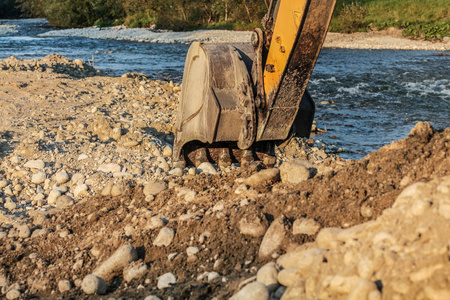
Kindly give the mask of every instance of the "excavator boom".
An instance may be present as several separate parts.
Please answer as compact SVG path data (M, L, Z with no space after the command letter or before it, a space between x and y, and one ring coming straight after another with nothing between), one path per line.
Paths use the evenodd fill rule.
M336 0L279 0L271 3L268 14L263 20L265 30L255 29L250 43L236 44L204 44L196 42L191 45L186 60L175 135L174 150L174 165L183 166L187 163L197 165L208 160L227 166L234 161L243 162L259 159L269 166L274 164L273 142L287 140L291 135L309 136L314 115L314 104L306 88L327 32Z

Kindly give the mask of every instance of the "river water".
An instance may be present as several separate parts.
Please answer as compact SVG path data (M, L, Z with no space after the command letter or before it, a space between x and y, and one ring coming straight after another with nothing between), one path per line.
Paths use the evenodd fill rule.
M359 159L368 153L396 140L404 138L418 121L429 121L435 128L442 129L450 126L450 52L442 53L434 51L370 50L324 49L320 55L309 85L310 92L317 104L316 117L319 127L328 131L314 137L346 151L339 155L344 158ZM119 76L128 72L144 73L153 78L177 81L181 81L185 56L189 46L182 44L159 44L69 37L41 38L37 35L53 29L43 20L0 20L0 24L17 25L16 32L0 36L0 60L13 55L19 58L41 58L52 53L57 53L73 59L80 58L86 61L94 59L95 67L104 71L113 76Z

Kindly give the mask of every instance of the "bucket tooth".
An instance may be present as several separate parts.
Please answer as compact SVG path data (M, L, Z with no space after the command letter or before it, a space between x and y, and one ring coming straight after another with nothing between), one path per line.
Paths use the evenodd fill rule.
M231 166L232 162L232 160L230 155L230 151L228 148L224 148L220 150L222 151L221 152L219 158L218 165L221 167L227 167Z
M254 161L254 157L253 152L252 150L244 150L242 156L241 160L241 164L247 164Z
M208 162L208 160L206 150L205 148L201 148L196 151L195 156L194 163L197 168L201 163Z

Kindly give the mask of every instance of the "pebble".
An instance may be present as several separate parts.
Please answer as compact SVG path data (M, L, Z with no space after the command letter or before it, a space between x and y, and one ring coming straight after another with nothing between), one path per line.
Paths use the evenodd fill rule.
M146 196L151 195L155 196L159 194L161 192L167 189L167 184L164 182L161 181L157 182L150 182L146 184L145 183L144 189L143 191Z
M193 246L189 247L186 250L186 254L187 252L188 257L194 256L195 255L200 251L198 247L191 247Z
M46 174L43 172L40 171L32 175L31 182L35 184L39 184L44 183L44 182L46 179Z
M55 174L55 181L59 184L63 184L69 181L70 180L70 176L69 175L65 170L62 170Z
M32 169L36 169L40 170L44 169L45 165L45 164L43 160L30 160L24 164L24 167Z
M229 299L230 300L268 300L269 298L269 292L265 285L259 282L254 282L247 285Z
M21 296L21 292L20 291L16 289L13 289L9 291L6 294L6 299L10 300L19 298Z
M267 229L267 225L263 224L263 223L260 218L256 218L253 220L249 222L246 218L242 218L239 222L239 229L241 233L242 234L254 237L258 237L262 236L266 233Z
M5 206L3 207L11 211L17 208L17 207L16 203L15 203L11 201L10 202L6 202L3 206Z
M60 197L62 195L61 191L57 190L51 190L47 198L47 203L50 205L55 205L57 201L58 197Z
M207 276L208 282L211 282L215 280L220 277L220 274L216 272L209 272Z
M284 216L276 219L272 223L265 234L260 246L259 253L259 257L262 259L269 257L280 248L286 236L285 224L287 220Z
M323 228L318 234L316 238L316 242L318 246L318 247L326 249L333 249L337 247L337 246L342 243L338 240L338 236L343 230L344 229L333 227L329 227L331 228Z
M90 274L85 277L82 282L81 287L84 293L89 294L95 294L102 295L106 293L108 287L107 284L104 279L93 274Z
M181 177L183 174L183 170L180 168L176 168L172 169L169 173L169 175L178 176L176 177Z
M138 256L136 250L131 244L127 244L120 247L105 261L95 270L94 270L93 274L105 279L105 280L109 281L114 275L116 273L123 270L128 264L136 260L137 260Z
M282 183L293 184L297 184L306 180L310 178L311 176L310 168L307 167L303 161L290 161L288 162L284 162L280 167L280 175Z
M293 234L296 235L301 234L312 235L316 234L319 230L320 228L320 224L315 221L315 220L307 218L302 218L294 221L293 226Z
M58 288L61 294L62 293L69 291L72 287L72 285L70 281L68 280L60 280L58 283Z
M276 168L272 168L270 169L266 169L252 175L246 179L245 179L243 183L250 186L254 188L260 186L266 186L274 183L280 180L280 170Z
M17 227L18 232L19 230L18 236L21 238L26 238L30 237L31 233L31 231L28 225L24 224Z
M214 166L209 162L203 162L197 167L197 171L198 169L199 173L202 173L214 175L218 174L218 173Z
M74 190L74 195L75 197L82 196L87 194L89 188L88 185L84 184L79 184L81 185L76 186Z
M56 206L57 208L61 208L63 209L68 207L74 204L74 199L67 195L63 195L59 197L58 197L56 201Z
M269 291L269 292L273 292L277 289L279 285L277 277L278 277L278 271L275 263L272 262L265 265L260 269L258 270L257 275L257 282L263 283Z
M154 246L159 246L157 247L165 246L165 247L169 246L172 242L174 238L175 233L173 229L168 227L163 227L165 228L162 228L153 243Z
M97 170L106 173L111 173L120 172L121 170L121 166L117 164L113 163L108 163L110 164L103 164L99 166Z
M165 147L164 147L163 151L163 155L166 157L171 157L173 152L172 147L168 146L167 146Z
M0 189L1 189L5 188L8 184L9 183L5 180L0 180Z
M159 297L152 295L145 297L144 300L161 300Z
M164 274L158 278L158 280L157 285L158 289L162 289L170 287L171 285L176 283L176 277L171 273L166 273Z
M139 279L144 277L144 276L148 270L148 268L146 264L142 261L137 261L139 262L133 262L128 265L124 270L123 273L123 277L126 282L130 282L135 279Z

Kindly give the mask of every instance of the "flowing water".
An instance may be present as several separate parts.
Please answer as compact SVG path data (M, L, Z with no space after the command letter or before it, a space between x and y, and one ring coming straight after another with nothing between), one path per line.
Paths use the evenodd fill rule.
M366 50L331 49L324 49L320 55L309 85L310 92L317 104L316 117L319 128L327 129L327 133L314 136L345 151L339 155L344 158L358 159L392 141L404 138L418 121L429 121L435 128L442 129L450 126L450 52L440 53L436 51ZM128 72L144 73L153 78L177 81L181 81L185 56L189 46L182 44L160 44L67 37L47 38L38 38L38 34L55 29L48 26L45 20L0 20L0 23L16 25L17 32L0 36L0 60L13 55L19 58L40 58L52 53L58 53L73 59L80 58L86 61L94 61L95 66L113 76L119 76Z

